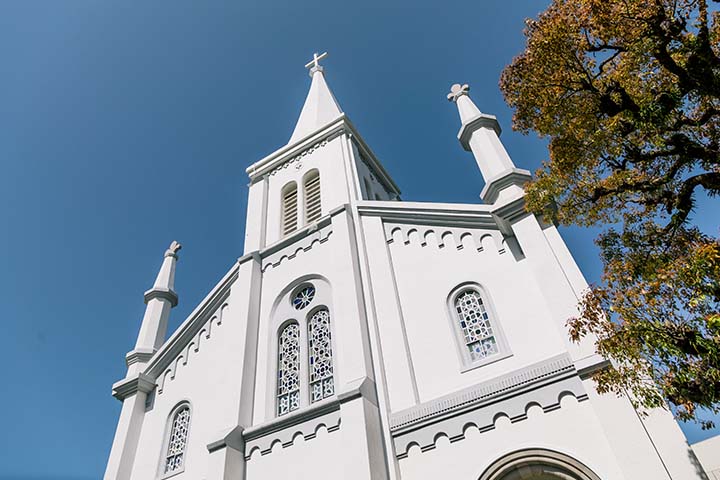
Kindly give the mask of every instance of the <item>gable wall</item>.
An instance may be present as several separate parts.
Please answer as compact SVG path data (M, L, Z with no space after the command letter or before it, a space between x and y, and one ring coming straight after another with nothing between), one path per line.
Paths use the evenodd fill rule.
M391 225L378 226L379 219L366 218L365 223L368 241L375 300L381 313L378 320L392 412L478 383L560 353L564 350L564 345L542 295L522 258L515 256L498 231L468 228L452 229L435 226ZM464 282L475 282L484 288L496 314L495 323L503 332L512 356L477 368L464 371L447 302L449 293ZM417 395L414 399L407 392L414 385Z

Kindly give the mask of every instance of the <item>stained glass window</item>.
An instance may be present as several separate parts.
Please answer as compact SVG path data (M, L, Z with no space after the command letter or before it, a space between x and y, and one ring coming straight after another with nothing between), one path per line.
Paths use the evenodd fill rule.
M171 473L182 469L184 465L190 419L190 407L186 405L177 411L173 419L168 441L168 445L165 462L164 473Z
M299 408L300 372L299 331L299 325L296 323L290 323L283 328L279 336L278 355L277 403L277 415L283 415Z
M293 299L293 304L295 308L299 310L304 308L308 306L312 301L315 295L315 289L312 285L308 285L297 292Z
M321 309L314 313L309 320L308 325L309 351L310 391L311 402L315 402L333 395L334 391L333 375L332 354L329 311L326 309Z
M464 341L470 355L471 360L475 361L483 359L499 352L495 335L490 320L489 315L486 309L481 296L476 290L469 289L464 291L457 296L455 300L455 307L461 329L463 333Z

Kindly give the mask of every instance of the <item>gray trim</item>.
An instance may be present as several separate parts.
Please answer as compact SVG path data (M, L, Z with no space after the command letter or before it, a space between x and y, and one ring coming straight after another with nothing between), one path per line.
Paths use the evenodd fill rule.
M175 307L178 303L178 295L173 290L165 288L159 287L154 287L144 293L144 301L146 305L151 299L157 298L167 300L170 302L172 307Z
M463 147L467 151L471 151L469 144L470 138L475 131L481 128L488 128L494 130L497 136L499 137L501 133L501 128L495 116L482 113L469 121L464 123L459 130L457 137Z
M532 176L530 171L524 169L512 168L500 173L487 181L483 189L480 194L481 199L489 203L494 203L497 199L499 192L503 189L511 185L517 185L524 188L524 184L532 180Z
M396 221L400 223L415 223L423 225L445 225L455 227L468 227L497 229L490 205L460 204L436 204L420 202L378 201L359 201L357 207L359 215L381 217L386 221Z
M139 391L147 394L155 388L155 384L154 379L140 372L136 377L128 379L124 379L114 384L112 388L112 395L116 398L121 401L130 396L135 394Z
M136 348L126 354L126 364L128 367L136 363L147 363L153 356L155 354L155 350L147 349L138 349Z
M467 425L474 425L482 432L493 429L495 420L502 415L509 417L514 422L526 419L529 406L537 403L546 412L560 408L560 398L566 393L571 393L579 402L587 399L586 392L569 357L563 354L466 389L396 413L391 416L390 425L398 458L405 458L409 447L416 443L424 451L434 448L436 440L440 434L447 435L451 442L463 439Z

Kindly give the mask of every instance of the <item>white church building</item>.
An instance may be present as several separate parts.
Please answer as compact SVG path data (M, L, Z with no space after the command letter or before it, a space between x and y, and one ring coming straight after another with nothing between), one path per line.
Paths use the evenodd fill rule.
M180 246L176 241L167 249L156 282L144 295L147 306L135 347L126 355L127 376L113 385L113 395L123 403L104 480L257 480L261 479L494 480L577 480L700 479L704 475L671 413L659 410L641 417L626 398L598 394L590 374L609 365L595 353L592 341L570 343L566 326L587 283L555 227L525 211L523 187L531 173L516 167L499 140L500 128L495 117L481 112L468 95L468 85L453 85L448 98L456 104L460 118L459 142L475 160L486 182L477 204L401 202L399 189L332 95L316 54L309 64L311 87L288 144L246 168L250 180L244 253L173 334L166 338L169 314L178 301L173 285Z

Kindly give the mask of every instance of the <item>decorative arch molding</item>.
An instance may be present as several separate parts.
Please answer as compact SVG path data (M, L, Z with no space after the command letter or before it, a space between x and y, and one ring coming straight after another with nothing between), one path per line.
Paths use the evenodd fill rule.
M479 480L523 480L527 479L548 480L600 480L600 477L584 464L571 456L552 450L540 448L532 448L515 451L502 457L489 466L479 478Z
M384 227L387 244L394 244L409 245L417 242L421 247L434 246L441 249L447 248L459 250L468 249L481 253L486 252L494 252L498 254L506 253L506 243L502 234L499 230L483 230L464 228L393 223L384 223Z
M187 343L165 369L160 377L156 381L158 395L162 394L168 382L174 380L180 367L187 365L191 355L200 352L200 346L206 343L217 328L222 325L224 317L226 316L229 305L225 300L215 311L206 316L204 323L200 324L199 331L190 338Z
M282 263L293 259L302 253L310 250L316 246L326 243L329 239L333 231L332 224L327 217L324 222L322 218L316 222L318 223L307 226L288 236L282 241L263 252L262 267L263 272L276 268Z
M392 414L390 418L390 427L397 459L407 458L411 447L415 444L423 452L435 449L439 438L446 437L453 443L465 439L469 428L477 428L480 434L497 428L497 419L506 418L512 423L527 420L530 408L539 406L545 414L560 409L564 397L573 397L578 403L587 400L588 396L572 362L566 354L558 356L465 389Z

